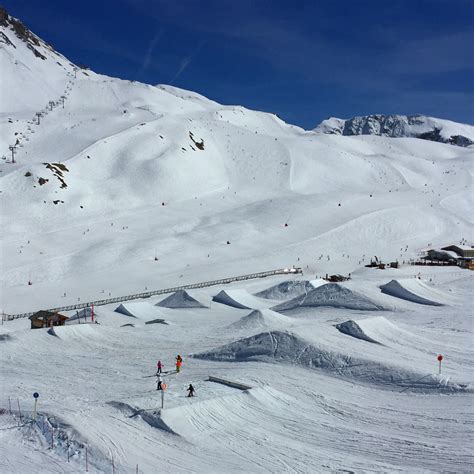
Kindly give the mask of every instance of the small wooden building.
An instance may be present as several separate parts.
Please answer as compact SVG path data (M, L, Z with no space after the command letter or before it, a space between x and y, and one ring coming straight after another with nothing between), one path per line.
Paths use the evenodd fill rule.
M65 323L69 318L57 312L53 312L41 310L29 317L31 324L31 329L43 328L47 327L56 326L60 326L65 325Z

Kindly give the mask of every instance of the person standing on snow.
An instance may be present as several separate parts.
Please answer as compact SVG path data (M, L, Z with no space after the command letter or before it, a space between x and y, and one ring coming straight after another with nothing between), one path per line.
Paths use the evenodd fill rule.
M194 394L195 390L193 386L191 385L193 384L189 384L188 390L187 388L188 393L187 397L194 397Z
M160 374L162 373L162 365L161 360L158 360L157 365L157 372L155 373Z
M179 373L181 369L182 363L182 359L179 355L176 359L176 372Z
M157 390L162 390L162 386L163 378L161 374L161 373L157 375Z

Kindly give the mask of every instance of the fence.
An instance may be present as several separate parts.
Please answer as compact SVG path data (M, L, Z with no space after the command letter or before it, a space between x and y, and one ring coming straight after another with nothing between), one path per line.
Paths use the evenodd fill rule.
M243 275L221 279L174 287L145 292L129 295L93 301L81 303L65 306L47 309L46 311L55 312L76 310L90 307L91 305L98 306L145 298L174 292L182 290L193 289L207 287L247 280L266 277L276 275L302 274L302 268L293 268L291 269L280 269ZM17 314L3 314L3 320L12 320L22 318L26 318L33 315L36 311Z
M0 416L11 416L11 426L5 429L16 428L23 431L24 436L30 437L32 429L42 434L44 442L38 446L39 450L43 449L45 452L54 450L59 460L69 463L75 463L69 467L64 463L62 472L105 472L109 470L113 473L117 471L135 473L142 472L137 463L135 466L119 465L114 461L113 454L106 455L93 446L89 446L86 440L81 437L70 425L64 423L55 417L42 412L38 412L34 409L25 409L25 405L30 406L31 402L26 403L18 398L8 397L8 404L6 408L0 408ZM53 461L56 466L57 461Z

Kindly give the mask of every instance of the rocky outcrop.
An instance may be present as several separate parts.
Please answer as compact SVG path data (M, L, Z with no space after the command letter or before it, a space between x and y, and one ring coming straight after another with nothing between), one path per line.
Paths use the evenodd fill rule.
M346 120L335 118L331 118L324 121L314 130L316 133L341 135L345 136L368 135L375 135L395 138L404 137L410 137L450 144L465 147L474 144L474 127L440 119L418 115L387 115L376 114L372 115L356 117Z

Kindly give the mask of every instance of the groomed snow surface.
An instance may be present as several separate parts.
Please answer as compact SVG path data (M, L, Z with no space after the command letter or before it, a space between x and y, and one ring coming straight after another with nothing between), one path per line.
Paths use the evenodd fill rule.
M83 472L87 445L90 472L111 472L113 459L115 472L133 472L138 463L140 472L312 472L345 470L360 471L471 471L474 467L471 450L472 432L472 315L468 306L473 279L467 271L439 269L436 287L425 281L423 287L441 297L445 291L444 306L423 305L382 293L381 288L392 276L378 270L363 270L351 284L395 302L395 310L365 308L349 309L341 304L341 294L352 301L354 292L344 293L345 284L326 283L318 288L333 287L333 304L298 306L286 301L293 308L283 314L267 308L249 310L229 305L229 301L262 302L259 295L289 286L281 277L204 289L199 295L203 301L214 299L210 307L155 307L164 297L96 308L96 325L73 320L63 327L31 331L27 320L10 321L2 327L0 341L3 357L16 363L0 367L4 415L0 415L0 468L1 472ZM48 438L30 424L33 392L40 392L40 416L57 429L53 449ZM164 379L167 384L163 411L154 375L158 358L163 362ZM209 375L253 387L244 391L207 380ZM416 281L412 267L397 269L401 281ZM173 360L178 353L184 357L182 371L176 375ZM143 324L159 315L170 324ZM20 426L15 399L20 399L24 419ZM438 374L437 354L445 354L442 374ZM185 397L189 382L196 388L196 398ZM306 280L293 280L294 288L306 288ZM8 397L15 403L13 416L8 414ZM66 438L71 444L71 459L68 465ZM188 301L182 294L170 301ZM24 350L34 346L35 356ZM217 303L216 295L227 295Z

